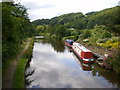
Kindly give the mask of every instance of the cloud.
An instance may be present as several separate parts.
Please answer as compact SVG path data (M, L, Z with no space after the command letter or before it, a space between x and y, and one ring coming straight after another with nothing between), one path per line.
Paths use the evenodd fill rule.
M103 10L103 9L112 7L118 5L119 0L20 0L21 4L22 4L28 8L29 18L32 20L46 18L50 18L63 14L74 12L83 12L84 14L88 12L95 11Z
M103 79L102 77L92 76L90 71L86 72L82 70L80 66L74 58L73 59L72 53L70 53L66 50L62 53L58 53L54 51L54 50L50 44L46 44L36 43L35 42L33 50L33 54L32 61L30 63L30 67L28 69L34 70L35 68L35 72L32 75L27 77L30 81L35 80L27 87L34 87L32 86L44 88L88 88L104 88L108 86L110 87L108 81L102 80L99 79ZM53 49L50 49L51 48ZM87 84L87 87L86 86Z
M120 6L120 0L118 3L118 6Z

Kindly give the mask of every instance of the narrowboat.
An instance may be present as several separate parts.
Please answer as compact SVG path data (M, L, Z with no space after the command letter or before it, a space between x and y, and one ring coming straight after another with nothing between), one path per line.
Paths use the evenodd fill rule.
M85 63L93 62L94 60L92 51L91 51L80 44L76 42L73 42L72 48L75 53L80 59L81 60Z
M69 47L72 48L72 45L74 41L70 39L68 39L64 41L64 44Z
M82 70L87 71L91 71L92 69L92 64L88 63L85 63L78 59L80 58L76 57L76 54L72 53L74 54L72 54L75 59L79 64L82 69Z

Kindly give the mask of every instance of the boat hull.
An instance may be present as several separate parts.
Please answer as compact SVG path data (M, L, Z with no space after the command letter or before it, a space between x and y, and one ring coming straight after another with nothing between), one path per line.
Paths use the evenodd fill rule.
M72 45L68 44L69 43L64 42L65 45L71 48L72 48Z
M94 61L94 59L93 58L89 59L86 59L79 55L77 51L72 47L72 49L74 53L82 62L87 63L93 63Z

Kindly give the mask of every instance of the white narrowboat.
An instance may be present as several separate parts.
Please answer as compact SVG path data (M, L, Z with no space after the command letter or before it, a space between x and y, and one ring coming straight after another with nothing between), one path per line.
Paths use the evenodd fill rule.
M82 61L86 63L93 62L94 60L92 51L91 51L80 44L76 42L73 42L72 48L75 53Z

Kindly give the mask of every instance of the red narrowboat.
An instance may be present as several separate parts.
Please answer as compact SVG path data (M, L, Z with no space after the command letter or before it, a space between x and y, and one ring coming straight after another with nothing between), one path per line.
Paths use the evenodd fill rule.
M93 62L94 60L92 51L89 50L80 44L76 42L73 42L72 48L73 50L80 59L85 63Z
M69 39L68 39L64 41L64 44L69 47L72 48L72 45L74 41Z
M81 62L77 56L76 58L76 54L72 53L74 54L72 54L75 59L80 65L81 68L85 71L91 71L92 69L92 64L82 62L82 60Z

